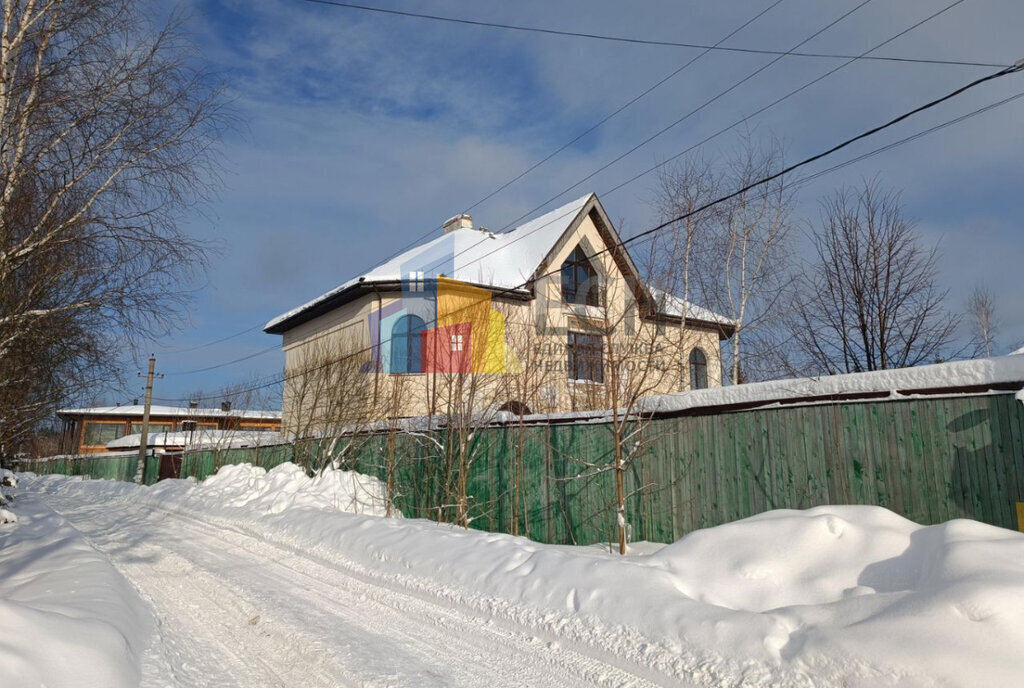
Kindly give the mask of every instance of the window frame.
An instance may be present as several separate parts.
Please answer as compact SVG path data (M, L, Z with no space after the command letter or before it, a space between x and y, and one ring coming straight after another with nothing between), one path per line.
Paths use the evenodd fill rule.
M567 336L567 372L569 381L599 384L604 384L603 367L603 337L599 334L569 330Z
M421 335L426 329L426 322L416 314L406 314L396 320L391 329L390 372L394 374L418 374L422 372L422 354ZM400 370L399 363L403 363Z
M693 347L688 358L689 382L689 390L706 389L709 387L708 362L707 354L699 347Z
M560 266L560 285L563 303L587 306L601 306L600 289L600 275L584 251L582 244L578 244Z

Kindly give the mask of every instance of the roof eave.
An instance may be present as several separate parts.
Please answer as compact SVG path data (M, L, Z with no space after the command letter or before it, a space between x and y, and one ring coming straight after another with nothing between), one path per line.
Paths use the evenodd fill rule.
M266 334L281 334L334 310L364 295L375 293L385 293L402 290L402 281L395 279L387 280L362 280L284 319L264 328ZM462 282L467 285L489 290L496 296L521 300L527 300L533 298L532 290L528 288L506 288L490 285Z

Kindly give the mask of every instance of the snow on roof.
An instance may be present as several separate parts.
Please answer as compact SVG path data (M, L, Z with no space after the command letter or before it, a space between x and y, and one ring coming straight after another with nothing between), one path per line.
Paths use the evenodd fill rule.
M1014 351L1009 354L1010 355L1024 355L1024 347L1021 347L1021 348Z
M281 420L281 411L234 409L226 411L220 408L194 408L151 405L150 412L151 417L171 416L176 417L224 417L269 420ZM94 407L89 408L63 409L57 411L58 415L105 415L143 417L145 408L143 405L126 405L122 406Z
M228 448L239 448L279 444L282 440L280 433L271 432L202 429L192 432L184 431L151 433L147 435L147 447L186 447L192 449L205 447ZM108 450L121 450L140 447L142 433L136 433L113 440L106 445Z
M908 368L808 378L790 379L696 390L643 398L639 404L639 412L677 412L692 408L723 406L779 401L797 401L801 399L878 392L897 392L911 395L914 391L984 387L1001 384L1024 384L1024 356L1005 356L991 358L952 362Z
M367 272L351 279L308 302L270 320L263 328L268 330L360 283L392 282L401 280L410 271L421 271L427 279L440 275L467 283L504 289L519 289L533 274L536 268L594 195L588 194L505 233L497 234L477 229L457 229L404 252Z
M658 311L663 314L681 317L684 312L686 318L701 321L715 323L731 327L735 327L735 320L692 303L687 302L674 295L657 288L648 287L657 304Z

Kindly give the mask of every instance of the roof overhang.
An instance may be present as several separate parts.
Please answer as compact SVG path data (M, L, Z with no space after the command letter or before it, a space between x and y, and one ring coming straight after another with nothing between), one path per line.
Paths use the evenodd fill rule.
M402 289L402 280L361 280L295 313L264 328L266 334L281 334L367 295L399 293ZM523 301L535 298L531 288L512 289L466 282L460 282L470 287L479 288L491 292L492 296L514 300ZM428 284L437 280L427 279Z

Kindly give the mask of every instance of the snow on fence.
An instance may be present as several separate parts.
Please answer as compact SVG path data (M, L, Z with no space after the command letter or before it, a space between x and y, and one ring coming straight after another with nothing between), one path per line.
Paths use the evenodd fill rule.
M941 376L917 372L917 386L889 374L880 389L829 390L827 397L803 393L786 401L773 388L760 390L758 400L744 397L731 406L720 403L723 391L703 405L675 402L649 409L653 415L643 419L625 479L628 501L626 516L632 539L671 542L687 532L779 508L806 508L826 504L882 505L918 523L931 524L963 516L1006 528L1018 528L1016 503L1024 501L1024 405L1015 398L1024 357L995 367L998 373L964 377L965 370L989 363L945 364L956 376L943 387ZM405 516L454 521L464 493L472 528L522 534L542 542L582 544L615 540L616 518L612 427L598 413L578 416L532 417L475 429L468 447L471 459L461 463L454 430L410 426L392 438L383 431L350 434L338 440L305 440L292 445L185 452L179 475L203 479L225 464L250 463L268 468L290 460L314 470L329 450L346 467L387 480L391 464L392 500ZM462 463L469 464L463 492L457 471ZM389 440L394 439L393 461L389 461Z
M646 421L637 453L626 474L627 516L633 540L671 542L687 532L778 508L807 508L824 504L881 505L924 525L965 517L1004 527L1018 528L1015 504L1024 500L1024 406L1009 392L826 403L725 412L665 416ZM472 527L499 532L516 532L544 542L579 544L615 540L615 475L608 469L614 448L610 423L581 422L491 426L476 431L466 491ZM444 429L395 436L394 501L406 517L454 520L453 490L458 463L441 450L451 440ZM202 478L228 463L254 462L267 468L289 459L314 468L318 442L309 442L252 450L192 452L185 456L182 474ZM344 466L387 480L387 433L373 433L346 437Z

